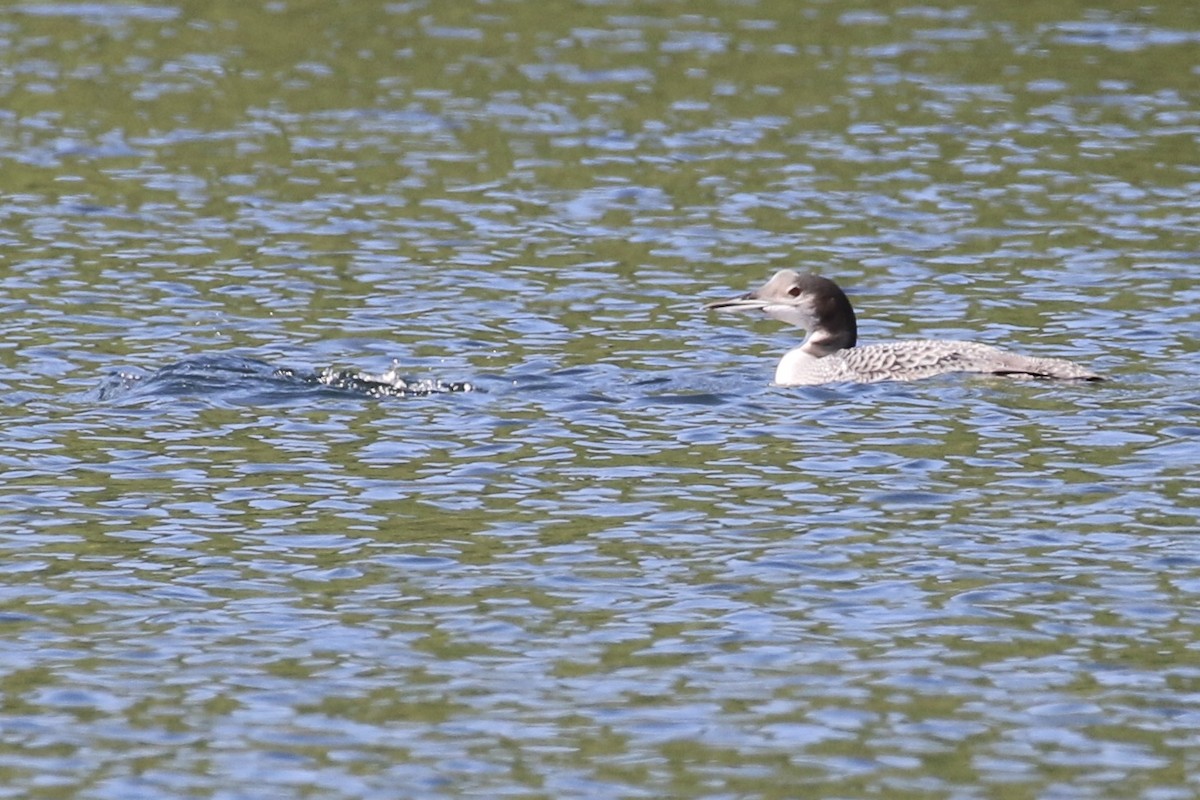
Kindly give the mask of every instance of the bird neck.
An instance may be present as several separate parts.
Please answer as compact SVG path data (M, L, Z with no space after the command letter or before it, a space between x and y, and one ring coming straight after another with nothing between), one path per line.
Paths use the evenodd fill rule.
M804 352L813 357L820 358L830 355L840 350L851 348L856 344L856 333L853 327L836 332L823 327L817 327L808 333L800 348Z

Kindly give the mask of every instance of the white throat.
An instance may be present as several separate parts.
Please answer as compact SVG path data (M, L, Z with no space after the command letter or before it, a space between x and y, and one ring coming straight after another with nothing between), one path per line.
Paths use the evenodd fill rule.
M827 356L844 348L843 337L837 336L822 328L821 328L810 331L798 349L814 358L821 358Z

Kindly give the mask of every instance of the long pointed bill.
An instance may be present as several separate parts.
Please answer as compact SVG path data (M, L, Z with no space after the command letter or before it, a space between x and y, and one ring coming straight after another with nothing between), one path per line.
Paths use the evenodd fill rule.
M764 310L771 302L757 297L755 291L736 297L707 303L704 309L713 310L743 311Z

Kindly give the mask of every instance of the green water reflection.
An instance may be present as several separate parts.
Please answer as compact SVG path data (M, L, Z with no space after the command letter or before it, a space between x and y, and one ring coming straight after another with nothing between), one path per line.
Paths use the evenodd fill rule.
M1193 795L1195 640L1194 342L1195 68L1200 16L1190 5L873 3L419 2L28 4L0 9L0 169L5 437L0 449L1 785L26 797L760 796L1017 797ZM705 295L749 286L784 264L844 278L870 337L940 334L1004 341L1097 364L1118 380L1089 389L979 383L795 392L767 386L774 358L797 336L766 322L714 323L698 309ZM396 356L417 373L480 382L481 393L379 402L358 397L151 391L102 402L94 388L109 375L227 351L280 365L382 369Z

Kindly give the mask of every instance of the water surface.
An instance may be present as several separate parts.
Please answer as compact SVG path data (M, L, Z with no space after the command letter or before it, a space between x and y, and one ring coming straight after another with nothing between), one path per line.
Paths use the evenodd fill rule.
M5 439L0 446L1 796L58 798L727 797L1193 797L1197 791L1197 436L1200 321L1196 65L1200 15L1183 3L1128 11L1118 4L997 7L759 2L22 4L0 11L1 358ZM826 273L851 291L863 341L922 336L969 338L1086 363L1113 379L1098 386L951 377L910 384L784 388L769 385L776 360L801 334L765 320L707 315L703 302L749 288L784 266ZM399 375L475 391L398 394L301 380L317 374L383 375L397 362Z

